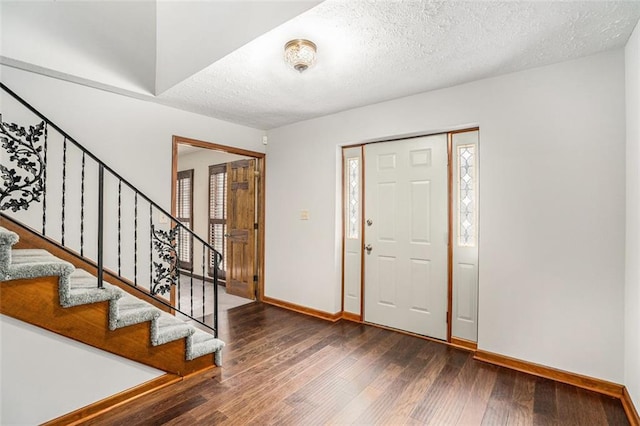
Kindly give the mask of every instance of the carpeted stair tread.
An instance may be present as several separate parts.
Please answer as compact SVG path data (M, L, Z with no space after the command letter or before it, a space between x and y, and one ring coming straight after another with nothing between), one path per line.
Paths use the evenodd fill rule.
M31 262L42 260L51 259L58 259L47 251L42 249L12 249L12 264Z
M12 261L12 246L18 242L19 238L17 234L2 227L0 227L0 280L10 279L8 272L9 266Z
M217 354L216 355L215 363L219 366L221 365L221 350L226 344L209 333L196 329L195 333L187 339L186 355L188 360L192 360L201 356L213 353Z
M124 296L115 302L115 312L110 318L110 329L112 330L148 321L152 321L157 319L161 315L161 311L150 304L131 295L125 294Z
M69 281L69 285L67 299L62 306L68 307L100 302L107 301L116 300L123 296L124 292L117 287L103 281L103 288L98 288L98 279L85 270L77 269L70 274Z
M191 336L195 332L195 328L174 316L164 312L162 312L159 318L157 318L152 324L151 335L152 345L157 346L172 341Z
M68 277L74 270L73 265L52 255L45 250L35 249L12 249L8 257L9 265L0 267L2 273L1 280L11 280L33 278L51 276Z
M0 245L12 246L12 245L16 244L19 240L19 236L15 233L6 229L7 228L0 227Z

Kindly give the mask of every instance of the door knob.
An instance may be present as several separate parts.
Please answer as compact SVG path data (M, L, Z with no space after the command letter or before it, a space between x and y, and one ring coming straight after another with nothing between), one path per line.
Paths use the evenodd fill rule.
M231 235L227 233L226 233L222 236L229 238L227 237L231 237Z
M372 226L373 222L371 219L368 219L366 222L368 226Z
M367 252L367 254L370 254L372 250L372 245L370 244L368 244L364 246L364 248Z

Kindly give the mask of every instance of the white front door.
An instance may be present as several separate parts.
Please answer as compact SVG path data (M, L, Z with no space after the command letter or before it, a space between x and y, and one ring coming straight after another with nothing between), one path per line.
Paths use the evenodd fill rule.
M447 144L447 134L365 145L365 212L364 259L365 286L364 320L370 322L440 339L447 339L446 313L447 309L448 269L448 229Z

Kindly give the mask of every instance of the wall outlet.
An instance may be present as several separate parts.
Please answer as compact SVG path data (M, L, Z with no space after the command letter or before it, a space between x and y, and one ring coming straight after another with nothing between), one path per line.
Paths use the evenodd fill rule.
M300 220L309 220L309 211L304 209L300 211Z

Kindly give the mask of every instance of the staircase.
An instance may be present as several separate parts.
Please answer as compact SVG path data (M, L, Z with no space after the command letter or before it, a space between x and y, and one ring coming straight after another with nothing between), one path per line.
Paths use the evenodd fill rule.
M0 82L0 294L0 313L168 373L160 381L113 396L117 402L143 391L148 392L191 374L221 365L224 343L217 338L218 311L217 276L222 257L211 245L193 232L189 227L151 199L23 99ZM178 267L190 259L186 275L212 278L213 283L182 278ZM88 412L85 408L72 415L84 418ZM114 402L105 400L102 410Z
M91 345L171 373L185 375L202 368L202 363L187 363L209 354L214 354L216 365L220 366L223 342L207 333L106 282L99 289L96 277L84 270L75 268L71 263L60 259L41 249L16 249L12 247L19 241L18 235L0 226L0 290L2 297L0 304L0 313L24 320ZM141 334L148 339L128 339L124 343L104 335L109 333L88 334L84 332L94 330L103 321L103 328L112 332L142 324L145 329ZM184 360L167 361L161 346L177 341L184 349ZM100 322L100 308L93 305L102 305L103 317ZM70 312L69 308L84 307ZM120 335L131 335L126 331ZM72 323L70 328L68 323L70 318Z

